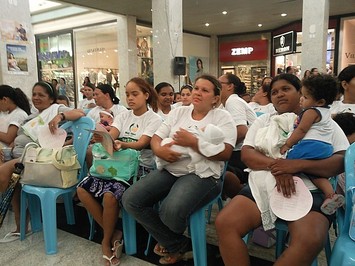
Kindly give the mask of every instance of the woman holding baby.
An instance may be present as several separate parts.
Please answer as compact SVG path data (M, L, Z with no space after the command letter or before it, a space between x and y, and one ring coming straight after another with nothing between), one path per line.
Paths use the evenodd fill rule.
M150 172L145 178L141 179L126 190L122 198L123 206L141 224L159 242L153 251L163 257L158 261L162 264L172 264L182 259L184 254L190 247L189 239L183 235L187 225L188 218L192 213L206 204L221 192L221 177L224 161L229 160L236 141L236 127L230 114L224 110L215 107L219 102L221 84L215 77L208 75L203 75L196 79L195 85L192 91L192 105L175 109L170 112L166 119L153 136L150 145L155 155L169 163L163 169ZM192 161L191 156L184 156L180 153L173 150L171 145L176 145L189 148L201 155L199 134L192 133L191 128L202 131L209 123L218 127L224 134L224 148L221 152L202 158L219 163L220 173L205 177L199 176L193 166L187 167ZM161 141L169 136L173 141L162 146ZM151 208L161 200L160 211Z

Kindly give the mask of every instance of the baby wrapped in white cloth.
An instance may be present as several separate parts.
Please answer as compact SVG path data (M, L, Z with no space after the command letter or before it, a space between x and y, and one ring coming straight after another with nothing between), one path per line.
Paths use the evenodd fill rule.
M224 150L225 148L224 142L225 136L222 130L218 127L212 124L208 124L203 130L199 129L188 129L191 133L195 134L198 139L198 146L200 153L195 152L192 148L188 147L184 147L177 145L172 145L171 149L182 154L182 156L191 158L191 162L187 166L188 172L194 172L202 178L206 178L212 176L220 176L222 169L220 162L208 160L206 157L210 157L216 155ZM156 161L157 169L159 170L163 169L165 165L170 163L158 157L156 157ZM161 141L161 146L172 142L174 140L171 138L166 138Z

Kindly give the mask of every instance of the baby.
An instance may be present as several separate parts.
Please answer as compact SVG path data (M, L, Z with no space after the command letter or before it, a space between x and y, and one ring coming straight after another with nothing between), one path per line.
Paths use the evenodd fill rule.
M104 110L99 113L100 117L100 124L108 131L110 131L112 122L113 122L113 114L112 112L108 110L109 111Z
M187 129L192 133L197 136L198 140L198 144L199 150L201 154L195 152L192 148L179 146L180 145L172 145L171 149L182 154L182 157L191 157L191 162L187 165L187 169L191 172L195 170L197 175L201 177L208 177L214 174L221 174L220 164L209 160L205 158L208 157L213 156L223 151L225 147L224 142L225 136L222 130L218 127L212 124L208 124L204 130L196 129ZM160 170L164 168L164 166L168 164L168 162L156 156L156 161L157 169ZM169 143L173 142L173 138L164 138L161 143L162 146Z

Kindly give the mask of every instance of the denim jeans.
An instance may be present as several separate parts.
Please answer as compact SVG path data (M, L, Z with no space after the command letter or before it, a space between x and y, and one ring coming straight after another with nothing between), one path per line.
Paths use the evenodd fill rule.
M150 172L147 176L141 179L125 191L122 198L122 202L125 209L163 246L171 253L184 252L188 242L187 238L183 234L187 226L189 217L193 212L205 205L217 196L221 190L221 180L212 177L208 178L201 178L194 174L189 174L180 177L176 177L165 170L156 170ZM162 200L159 210L153 206Z

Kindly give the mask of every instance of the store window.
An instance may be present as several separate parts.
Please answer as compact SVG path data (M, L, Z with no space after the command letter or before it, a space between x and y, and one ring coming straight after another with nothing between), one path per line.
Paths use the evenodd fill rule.
M40 35L36 36L36 39L39 75L39 80L47 81L51 83L52 79L56 79L58 82L57 90L59 94L66 95L73 106L76 100L75 86L74 77L73 60L72 37L72 32L67 33L47 35Z

